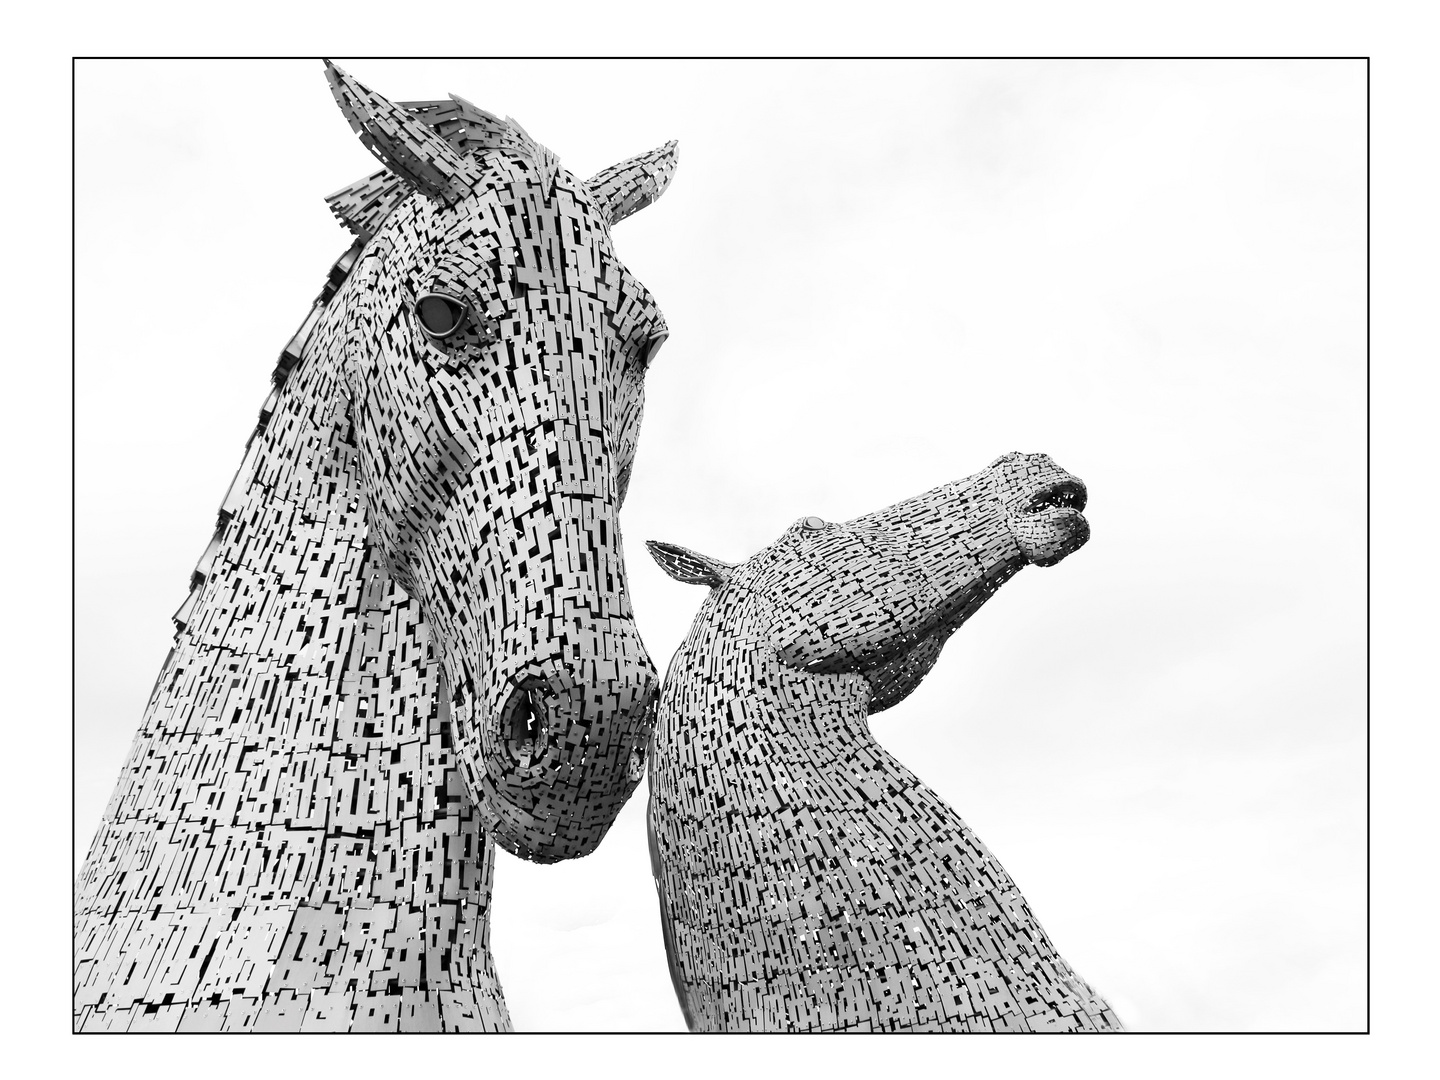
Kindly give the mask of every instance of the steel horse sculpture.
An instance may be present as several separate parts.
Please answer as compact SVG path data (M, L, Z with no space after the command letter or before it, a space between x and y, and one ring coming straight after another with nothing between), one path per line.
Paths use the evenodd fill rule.
M84 1030L502 1030L511 1025L487 939L494 844L537 862L574 858L594 850L642 775L658 680L632 620L617 522L639 433L645 369L666 328L653 299L613 253L609 228L662 194L676 165L673 142L580 181L521 128L460 100L393 104L327 63L330 87L352 128L386 167L326 200L356 238L280 361L271 393L198 568L140 730L77 882L75 1025Z
M1088 540L1084 486L1044 455L1009 454L976 475L841 525L806 517L766 549L736 567L669 544L649 545L671 576L712 589L666 675L650 764L649 834L667 955L686 1023L696 1031L1119 1030L1114 1011L1061 959L1012 880L954 811L872 738L866 718L903 700L932 668L947 638L1022 567L1056 563Z

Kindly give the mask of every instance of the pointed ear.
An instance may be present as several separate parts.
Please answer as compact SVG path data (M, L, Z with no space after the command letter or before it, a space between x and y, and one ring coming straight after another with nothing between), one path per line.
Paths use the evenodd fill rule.
M715 587L723 584L729 577L734 565L702 555L680 546L656 541L646 541L647 548L660 567L673 578L683 583L700 584Z
M326 60L326 75L337 103L364 145L392 172L414 190L447 206L463 198L480 178L479 165L457 153L442 136L426 123L359 83Z
M493 150L509 150L517 153L523 144L521 139L508 123L452 93L447 101L421 101L396 103L409 114L421 120L438 133L463 157L478 151Z
M657 200L669 185L678 162L677 142L673 140L663 146L605 169L587 181L586 185L598 204L601 215L612 225Z

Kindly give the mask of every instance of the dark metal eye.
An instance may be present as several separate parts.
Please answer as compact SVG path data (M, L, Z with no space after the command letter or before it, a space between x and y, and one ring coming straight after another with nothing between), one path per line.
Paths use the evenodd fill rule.
M439 340L448 337L461 328L466 318L467 306L463 300L445 293L431 292L421 296L415 301L414 312L422 330L430 339Z
M822 519L816 516L808 516L801 521L802 527L808 531L819 531L824 529L827 523Z

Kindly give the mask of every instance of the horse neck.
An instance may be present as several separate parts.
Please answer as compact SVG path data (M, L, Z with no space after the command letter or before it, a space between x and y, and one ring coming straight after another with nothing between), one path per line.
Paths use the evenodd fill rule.
M179 631L76 887L77 1009L83 1025L126 1024L133 1012L170 1026L182 1012L187 1023L245 1029L309 991L316 1024L393 1023L402 1007L414 1027L509 1025L488 949L488 905L494 853L469 797L437 705L438 672L419 605L396 585L367 535L359 466L340 369L343 319L312 314L310 340L272 393L222 507L214 536L192 578L192 594L174 617ZM400 991L382 1010L371 998L376 985Z
M271 393L220 510L214 534L191 578L191 593L174 616L176 636L148 702L143 724L104 817L109 824L145 819L174 820L186 811L178 785L180 778L244 767L216 749L237 745L251 749L281 734L263 729L277 717L291 717L293 729L283 733L298 745L315 744L318 733L297 718L309 710L297 708L316 680L301 675L320 672L333 685L342 675L360 617L365 571L364 524L352 456L347 452L342 410L336 408L333 364L313 358ZM243 810L223 804L227 795L244 803L252 794L222 788L206 792L212 824ZM163 791L176 797L157 803Z
M178 631L82 874L81 893L107 905L139 883L123 879L137 861L164 875L163 897L183 909L259 896L344 903L355 877L327 880L325 839L340 832L383 834L421 802L418 750L447 742L435 705L437 669L419 606L397 587L366 537L364 502L339 366L340 320L319 320L303 357L271 395L222 506L214 536L192 577L192 593L175 616ZM195 831L202 846L213 846L221 833L235 876L216 866L172 873L163 864L194 859L193 843L174 840ZM431 760L425 797L444 806L465 797L446 762ZM273 850L286 851L256 880L246 851ZM135 840L141 824L173 826L171 841ZM466 826L470 858L484 863L483 836ZM407 801L397 766L414 790Z
M873 742L868 725L868 688L858 675L815 675L783 664L768 643L769 612L763 597L743 589L721 587L708 598L667 674L666 699L681 705L685 713L728 727L738 723L754 738L792 747L811 757L842 760L858 741Z

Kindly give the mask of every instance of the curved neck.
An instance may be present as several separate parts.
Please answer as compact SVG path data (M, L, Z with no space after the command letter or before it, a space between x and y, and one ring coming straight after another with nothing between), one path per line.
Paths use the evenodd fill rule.
M436 704L437 672L420 608L391 580L368 538L346 402L323 318L316 329L319 340L266 404L269 411L224 502L216 534L195 573L193 595L176 615L178 634L77 885L77 1009L80 1026L354 1029L363 1024L420 1028L509 1026L488 951L488 908L493 854L470 800Z
M685 686L697 696L685 706L686 716L746 725L768 738L779 738L826 752L826 747L842 758L849 741L859 735L869 739L868 719L871 688L857 673L813 674L784 663L766 642L769 622L765 598L742 588L720 587L709 595L665 677L666 687Z

